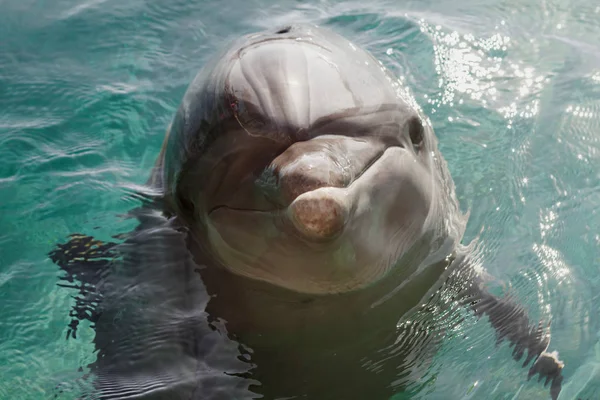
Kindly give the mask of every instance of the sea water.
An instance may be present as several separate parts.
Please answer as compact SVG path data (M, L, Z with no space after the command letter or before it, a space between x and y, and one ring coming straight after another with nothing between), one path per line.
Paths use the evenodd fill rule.
M58 269L46 255L70 233L79 232L105 239L132 228L129 222L118 217L136 205L131 195L145 182L160 148L165 130L189 82L209 56L240 35L291 22L310 22L334 29L370 51L395 73L410 90L432 122L456 184L462 209L471 212L464 243L477 238L483 264L527 307L531 317L551 321L551 346L566 364L561 399L600 399L600 106L600 6L592 0L498 0L348 1L181 1L49 0L4 0L0 7L0 399L74 398L78 392L73 384L95 358L92 328L82 323L76 339L66 337L73 292L57 286ZM495 347L495 335L485 320L461 324L448 334L430 369L428 384L411 398L434 399L548 399L548 389L526 379L526 371L510 358L511 349L505 343Z

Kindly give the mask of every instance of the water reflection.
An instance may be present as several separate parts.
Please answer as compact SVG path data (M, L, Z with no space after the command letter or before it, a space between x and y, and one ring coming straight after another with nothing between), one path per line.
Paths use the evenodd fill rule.
M425 96L427 103L433 106L432 113L443 104L453 108L455 103L462 105L465 99L462 95L481 104L482 106L495 108L507 121L507 127L511 129L515 118L533 118L539 112L539 94L550 79L542 75L537 75L535 68L515 62L507 61L505 57L512 47L510 37L500 33L496 33L486 38L476 38L472 33L447 32L439 25L432 25L422 19L418 22L422 31L432 38L434 45L436 71L440 77L438 83L439 93L434 96ZM519 87L516 97L514 87ZM504 19L500 25L506 25ZM514 89L508 91L509 86Z

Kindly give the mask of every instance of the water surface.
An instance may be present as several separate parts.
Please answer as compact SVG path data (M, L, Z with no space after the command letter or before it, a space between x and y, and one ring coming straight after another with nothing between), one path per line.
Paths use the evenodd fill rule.
M288 22L313 22L336 30L371 51L407 85L432 121L454 178L462 208L470 211L465 243L478 236L482 260L488 271L513 289L534 318L552 318L552 349L558 349L567 366L561 399L600 398L600 214L600 46L600 7L589 1L391 1L353 2L315 1L306 4L292 1L202 2L176 1L88 1L57 0L46 2L6 0L0 6L0 284L0 399L39 399L53 396L59 383L65 388L58 398L75 398L78 369L95 360L92 343L94 331L84 324L78 330L77 339L66 339L73 292L56 286L58 271L46 254L71 232L83 232L105 239L131 228L131 222L118 217L137 204L131 196L145 181L159 151L166 128L189 82L210 55L239 35ZM495 348L495 337L485 320L461 323L445 341L431 368L436 378L413 399L516 399L547 398L547 389L526 380L526 371L513 362L507 344Z

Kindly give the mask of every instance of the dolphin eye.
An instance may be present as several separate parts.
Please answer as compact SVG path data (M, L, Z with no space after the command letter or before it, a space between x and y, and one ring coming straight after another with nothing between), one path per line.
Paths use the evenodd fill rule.
M410 139L413 145L417 151L421 148L423 143L424 137L424 129L422 123L418 117L411 117L408 123L408 127Z

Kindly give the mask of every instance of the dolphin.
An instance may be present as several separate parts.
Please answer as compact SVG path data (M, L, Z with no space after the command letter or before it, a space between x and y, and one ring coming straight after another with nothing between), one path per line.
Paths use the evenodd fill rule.
M449 169L439 149L431 123L399 80L369 52L332 31L312 25L294 24L243 36L206 64L189 86L170 125L147 186L155 193L131 214L140 224L120 242L101 242L84 235L74 235L68 243L60 245L49 255L66 273L67 286L80 290L68 335L75 336L78 321L86 319L93 322L98 359L91 366L95 390L103 398L285 398L386 398L410 385L430 363L444 331L442 314L469 311L478 317L487 316L499 339L510 341L516 361L526 355L530 378L537 373L551 385L551 398L556 399L561 389L563 363L548 350L550 335L545 325L531 323L524 308L509 297L495 297L487 288L493 280L482 267L471 244L461 244L467 217L460 209Z

